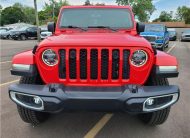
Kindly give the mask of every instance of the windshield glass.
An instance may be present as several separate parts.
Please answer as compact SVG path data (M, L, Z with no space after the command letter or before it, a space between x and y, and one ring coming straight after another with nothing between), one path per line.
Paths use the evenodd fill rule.
M106 8L102 9L98 8L83 8L79 9L64 9L62 15L60 22L60 27L62 28L68 26L72 26L84 28L100 26L103 26L113 28L131 28L133 27L133 23L131 17L130 11L127 9L110 9Z
M149 24L145 26L145 31L148 32L164 32L165 31L165 27L162 25Z
M171 35L175 35L177 33L174 31L169 31L170 36Z

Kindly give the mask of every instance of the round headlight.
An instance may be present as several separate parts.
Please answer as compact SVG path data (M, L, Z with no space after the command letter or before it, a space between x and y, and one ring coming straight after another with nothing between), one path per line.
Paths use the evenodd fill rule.
M42 54L42 59L45 64L49 66L53 66L57 64L58 63L58 59L56 54L55 51L51 50L52 49L49 49L45 50Z
M134 52L131 58L131 64L137 67L141 67L141 66L145 65L148 59L148 57L147 53L143 50L138 50Z

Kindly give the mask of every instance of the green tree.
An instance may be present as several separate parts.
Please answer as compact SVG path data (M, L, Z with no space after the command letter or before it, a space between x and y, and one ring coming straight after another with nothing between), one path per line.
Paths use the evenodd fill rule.
M142 22L147 22L150 18L150 17L152 14L156 9L152 2L152 0L116 0L116 3L118 3L118 5L130 5L132 8L135 15L136 17L137 15L138 20Z
M30 23L31 24L35 24L35 9L32 7L27 6L23 5L20 3L16 3L12 6L15 7L20 8L25 15L26 17L26 22Z
M55 0L53 2L49 3L45 3L45 6L44 6L42 11L39 12L39 20L40 18L41 22L52 21L56 21L57 19L57 17L59 13L60 8L63 6L68 6L69 4L67 0L62 1L64 0L55 1ZM52 18L53 16L54 14L54 19Z
M168 12L164 11L162 11L159 16L160 17L152 21L155 22L159 21L162 22L169 22L173 21L172 17L173 13L172 11Z
M190 8L186 6L181 6L183 7L178 7L177 10L176 15L176 19L179 21L185 21L186 24L190 24Z
M26 21L26 17L25 15L20 8L16 7L8 7L4 9L3 9L1 13L1 25L7 24L11 24L19 22L24 22Z

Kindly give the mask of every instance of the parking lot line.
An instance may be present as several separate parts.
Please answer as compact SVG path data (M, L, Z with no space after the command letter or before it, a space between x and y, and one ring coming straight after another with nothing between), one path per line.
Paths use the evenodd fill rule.
M11 81L4 83L0 84L0 87L3 86L16 82L20 81L19 80L19 79Z
M175 42L174 45L166 52L169 53L175 48L176 44Z
M9 63L13 61L2 61L4 62L0 62L0 64Z
M113 114L105 114L96 124L93 128L89 131L88 132L84 137L85 138L94 138L98 133L105 125L108 121L112 118Z

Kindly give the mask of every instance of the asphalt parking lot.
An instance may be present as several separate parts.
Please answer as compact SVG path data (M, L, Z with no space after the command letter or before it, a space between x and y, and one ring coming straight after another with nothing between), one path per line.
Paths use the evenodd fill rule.
M63 113L52 115L48 121L44 123L34 127L29 124L24 123L20 118L17 112L15 104L11 102L8 96L8 86L13 83L17 83L19 78L15 76L11 76L9 70L11 66L11 62L10 61L13 55L20 52L28 49L32 49L36 42L33 40L25 41L21 41L1 40L1 59L0 63L1 69L1 82L0 86L1 92L0 91L1 99L1 129L1 137L4 138L35 138L39 137L46 138L61 138L59 137L69 138L92 137L96 135L97 138L105 138L103 137L116 138L126 137L133 138L139 138L143 137L146 138L150 137L159 138L190 138L190 42L178 42L180 41L171 42L168 49L165 50L172 55L176 56L179 62L179 70L180 74L178 78L169 79L170 84L175 84L180 86L181 92L181 96L179 102L174 106L173 106L168 119L167 122L162 125L154 127L148 126L145 125L138 120L136 116L132 116L122 113L113 113L115 114L108 113L86 112L75 112Z

